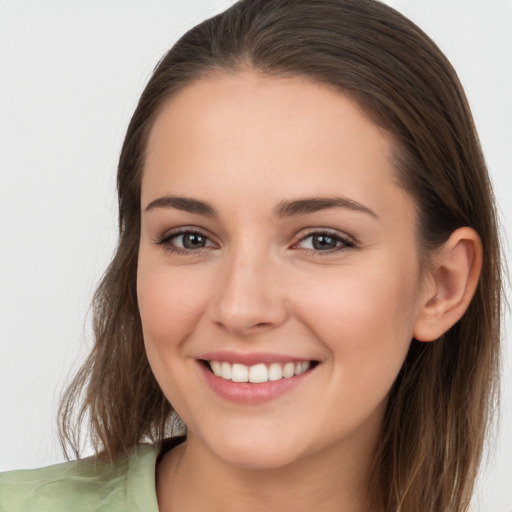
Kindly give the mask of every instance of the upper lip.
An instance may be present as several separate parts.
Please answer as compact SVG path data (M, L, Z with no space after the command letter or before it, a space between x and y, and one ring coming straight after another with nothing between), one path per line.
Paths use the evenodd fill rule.
M301 357L282 354L263 352L256 352L246 353L226 351L212 351L200 355L198 359L202 360L227 362L234 365L236 363L250 366L261 363L265 364L295 362L293 363L312 361L312 359L305 357Z

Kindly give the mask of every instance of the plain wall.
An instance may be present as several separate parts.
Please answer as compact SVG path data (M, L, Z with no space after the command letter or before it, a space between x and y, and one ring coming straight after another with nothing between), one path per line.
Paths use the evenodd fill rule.
M111 256L116 239L115 167L124 132L141 90L162 53L188 28L232 3L227 0L137 0L44 0L0 0L0 470L41 466L64 460L57 441L55 416L59 393L91 345L88 307L94 289ZM407 15L428 32L455 65L469 98L495 186L501 213L504 237L510 237L512 212L512 0L395 0L388 3ZM512 512L512 352L505 347L501 420L494 451L483 468L475 500L475 511ZM511 333L509 316L506 329Z

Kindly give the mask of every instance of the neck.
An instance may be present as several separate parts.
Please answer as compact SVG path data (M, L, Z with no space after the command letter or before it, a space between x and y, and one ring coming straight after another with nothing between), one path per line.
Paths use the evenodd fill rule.
M361 512L365 510L364 506L369 472L373 456L375 443L368 443L358 446L353 441L334 446L279 468L265 469L249 469L228 464L209 450L196 436L189 434L186 441L165 455L157 468L157 493L160 512L229 512L233 511L258 512L273 510L300 512L315 510L343 512Z

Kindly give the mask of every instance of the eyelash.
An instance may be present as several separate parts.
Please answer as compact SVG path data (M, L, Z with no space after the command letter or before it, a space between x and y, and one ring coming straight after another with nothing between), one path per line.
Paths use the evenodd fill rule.
M325 250L315 249L303 249L304 253L310 256L325 256L356 247L355 241L349 237L343 236L337 231L325 229L319 229L310 232L304 236L297 242L293 244L292 248L295 249L302 243L312 237L317 236L324 236L335 240L337 245L333 248ZM202 237L213 244L210 238L199 230L190 228L191 229L180 229L178 231L167 233L156 241L157 245L162 246L165 250L173 253L179 255L189 256L193 254L197 255L201 254L204 250L208 250L210 246L195 248L197 249L176 247L172 244L173 240L188 234L195 235Z
M172 241L180 237L188 234L193 235L197 235L211 242L210 238L199 230L192 228L182 228L178 230L164 235L156 241L157 245L162 246L164 250L171 252L178 255L190 256L193 252L195 255L199 254L208 249L208 247L202 247L194 249L177 247L171 243Z
M306 254L312 256L319 256L321 257L347 250L355 247L356 245L355 241L347 236L343 236L337 231L325 229L319 229L310 232L293 245L293 249L306 240L315 236L324 236L333 239L337 243L336 247L327 250L313 249L303 249Z

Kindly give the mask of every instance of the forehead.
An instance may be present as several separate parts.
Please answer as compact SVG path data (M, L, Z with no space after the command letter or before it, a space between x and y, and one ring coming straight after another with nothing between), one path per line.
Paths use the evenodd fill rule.
M263 194L270 198L274 196L277 188L282 195L295 196L310 195L342 193L360 201L365 192L373 192L375 206L382 209L391 198L383 194L385 188L397 189L395 173L390 159L393 143L390 135L367 118L354 100L330 87L302 78L274 78L247 71L235 74L221 74L202 79L184 88L165 105L155 121L149 136L142 190L143 200L151 200L158 193L182 193L189 196L191 190L212 197L222 181L224 197L231 191L236 193L245 188L256 196Z
M189 144L200 141L220 144L224 135L229 135L229 143L249 137L256 143L263 143L267 146L284 144L287 134L310 140L317 148L319 143L326 146L335 137L340 150L354 141L364 138L380 145L383 156L387 156L392 137L368 119L355 101L332 87L301 76L286 78L264 76L254 70L235 73L225 74L220 73L200 79L185 87L164 104L150 132L149 145L154 149L163 141L167 147L173 142L170 138L175 138L182 142L186 137ZM208 139L199 139L199 134L205 135ZM281 135L277 140L275 134Z

